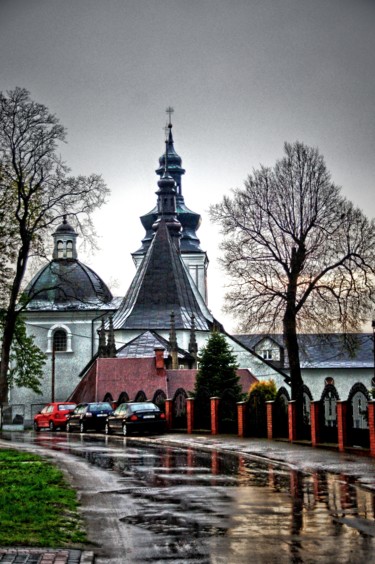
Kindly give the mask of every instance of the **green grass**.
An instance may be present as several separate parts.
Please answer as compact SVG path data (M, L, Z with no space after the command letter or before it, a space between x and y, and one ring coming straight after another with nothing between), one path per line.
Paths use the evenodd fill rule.
M67 483L62 472L52 464L41 457L26 452L4 449L0 449L0 546L31 546L64 547L87 542L87 538L83 528L83 524L77 510L78 505L75 491Z

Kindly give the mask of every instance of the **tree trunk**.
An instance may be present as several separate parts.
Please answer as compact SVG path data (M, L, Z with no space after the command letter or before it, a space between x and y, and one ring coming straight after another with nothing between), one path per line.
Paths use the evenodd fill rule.
M22 246L19 252L17 260L16 271L12 286L9 302L6 312L3 331L3 338L1 350L0 371L0 404L8 404L8 393L9 389L8 382L8 374L10 358L10 352L13 339L18 312L16 308L22 281L25 273L30 246L30 242L27 236L26 241Z
M296 319L295 314L287 310L284 316L283 325L284 338L288 356L290 370L291 384L291 391L292 399L297 399L298 392L303 383L301 372L299 356L299 348L296 327Z
M303 245L297 251L294 247L292 251L291 268L287 292L286 308L283 320L283 332L288 356L291 382L291 387L292 399L295 400L303 383L301 372L299 356L299 348L297 335L296 312L297 282L303 264L305 253Z

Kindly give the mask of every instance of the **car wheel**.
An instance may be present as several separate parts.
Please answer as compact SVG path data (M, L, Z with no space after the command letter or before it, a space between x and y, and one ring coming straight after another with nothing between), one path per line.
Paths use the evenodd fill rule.
M85 431L85 426L83 422L81 422L80 425L80 433L84 433Z
M53 432L57 429L56 428L54 424L53 421L50 421L49 424L49 428L51 432Z
M111 433L111 431L108 423L105 424L105 428L104 430L106 435L110 435Z
M123 423L122 428L122 432L123 436L127 436L129 435L129 431L128 431L126 423Z
M39 432L40 430L40 429L36 421L35 420L33 425L34 431Z
M66 431L69 433L72 431L71 424L68 422L66 426Z

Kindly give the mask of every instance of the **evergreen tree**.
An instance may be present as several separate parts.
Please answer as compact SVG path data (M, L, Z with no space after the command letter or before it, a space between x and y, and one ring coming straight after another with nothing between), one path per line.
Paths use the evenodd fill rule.
M210 396L222 397L224 391L231 390L237 400L242 399L242 391L236 371L238 367L234 353L228 344L224 335L218 332L213 332L209 338L206 345L202 350L199 361L199 370L197 374L194 392L195 396L203 389L207 390Z

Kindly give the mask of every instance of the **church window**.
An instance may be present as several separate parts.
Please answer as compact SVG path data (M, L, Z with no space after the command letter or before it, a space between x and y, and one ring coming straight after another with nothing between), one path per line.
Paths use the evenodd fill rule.
M58 258L64 258L64 245L63 241L58 241L57 244L57 252Z
M53 337L53 347L54 351L59 352L65 352L67 349L67 336L66 331L62 330L63 329L59 329L54 332Z
M73 242L69 240L66 244L66 258L72 258L73 256Z

